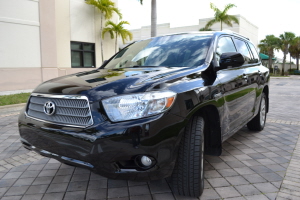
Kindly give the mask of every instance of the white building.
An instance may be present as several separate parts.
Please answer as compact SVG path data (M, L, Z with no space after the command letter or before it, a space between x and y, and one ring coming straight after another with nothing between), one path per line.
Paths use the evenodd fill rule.
M237 24L233 23L233 27L226 26L223 22L223 30L228 29L226 30L231 30L249 38L253 43L256 47L258 43L258 27L256 26L240 15L236 15L236 16L239 20L239 24ZM172 27L171 28L170 23L160 24L157 25L157 36L162 35L176 33L186 32L197 31L201 28L205 27L206 23L213 18L205 18L203 19L199 19L199 24L190 26L178 27ZM150 31L151 27L149 26L144 26L139 29L130 30L133 34L133 41L149 38L150 38ZM220 23L215 23L211 28L212 30L216 30L216 31L220 30Z
M60 76L91 69L98 67L102 64L100 46L100 16L98 11L89 5L85 4L85 0L0 0L0 91L4 91L28 89L34 88L43 81ZM105 60L114 54L114 41L107 37L104 41L104 56ZM117 21L117 17L113 17L113 21ZM117 4L117 0L113 1Z

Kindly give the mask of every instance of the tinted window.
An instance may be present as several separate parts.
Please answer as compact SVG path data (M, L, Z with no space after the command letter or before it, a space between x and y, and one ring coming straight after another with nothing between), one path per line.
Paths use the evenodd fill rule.
M219 59L222 53L232 52L236 52L236 49L232 40L230 37L223 37L219 39L218 44L216 51L217 60L219 63Z
M95 44L91 43L75 42L71 42L71 66L80 68L81 67L94 67L95 65Z
M199 66L204 63L212 35L200 34L184 34L178 35L164 36L141 41L135 43L121 50L104 68L120 68L138 66L155 66L178 67L184 66L188 67Z
M256 49L252 43L248 43L248 44L250 48L254 59L253 59L252 63L258 63L259 61L259 56Z
M237 39L235 39L235 42L238 52L242 54L245 58L245 64L251 63L251 60L252 58L248 48L245 42L241 40Z

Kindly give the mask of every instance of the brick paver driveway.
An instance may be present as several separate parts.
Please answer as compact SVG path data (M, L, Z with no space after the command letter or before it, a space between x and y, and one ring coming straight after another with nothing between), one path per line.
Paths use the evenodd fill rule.
M261 132L251 132L244 128L223 144L223 153L220 157L206 156L205 167L205 189L201 199L230 199L234 200L249 199L261 200L268 199L300 199L300 141L298 143L300 123L300 108L299 104L300 94L300 79L291 78L287 79L271 79L270 100L270 111L265 129ZM119 181L107 179L83 169L73 167L60 163L55 160L42 157L21 147L17 127L17 112L20 107L0 109L0 199L27 199L31 200L40 199L90 199L147 200L154 199L158 200L191 199L196 198L181 197L173 195L167 180L146 182Z

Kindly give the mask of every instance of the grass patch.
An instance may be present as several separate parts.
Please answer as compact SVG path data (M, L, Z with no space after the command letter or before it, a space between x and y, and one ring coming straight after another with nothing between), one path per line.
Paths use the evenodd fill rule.
M13 104L26 103L31 93L22 93L18 94L6 95L0 96L0 106L9 105Z

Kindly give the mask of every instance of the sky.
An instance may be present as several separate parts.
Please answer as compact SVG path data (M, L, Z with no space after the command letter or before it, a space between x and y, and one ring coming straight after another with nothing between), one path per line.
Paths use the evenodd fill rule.
M210 9L210 2L214 3L220 10L223 10L224 6L231 2L237 6L233 8L227 13L233 15L239 14L258 27L258 41L264 39L266 35L274 34L276 37L285 32L294 32L296 36L300 36L300 19L299 15L300 11L300 0L249 0L193 0L157 0L157 24L166 23L170 23L170 27L176 27L194 25L198 24L198 19L213 17L214 13L212 9ZM118 6L123 16L123 20L127 21L131 24L126 26L127 29L137 29L141 27L150 25L151 21L151 0L143 0L143 6L136 0L118 0Z

